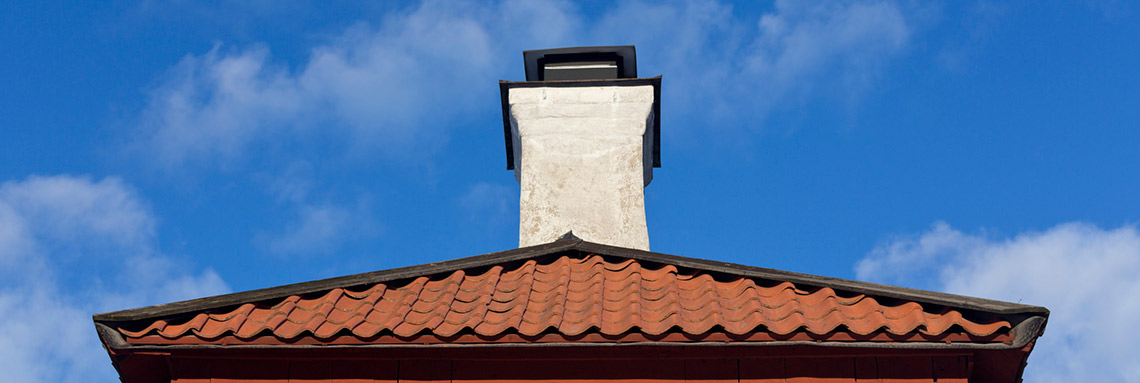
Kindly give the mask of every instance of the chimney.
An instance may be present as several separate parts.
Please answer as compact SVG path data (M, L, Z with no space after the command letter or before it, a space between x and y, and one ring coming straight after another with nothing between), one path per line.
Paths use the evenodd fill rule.
M586 47L525 51L526 82L500 81L508 169L513 169L521 187L519 246L523 247L551 242L568 233L588 241L649 251L649 239L644 206L644 189L652 179L654 167L660 167L659 120L660 77L637 78L634 46L611 47Z

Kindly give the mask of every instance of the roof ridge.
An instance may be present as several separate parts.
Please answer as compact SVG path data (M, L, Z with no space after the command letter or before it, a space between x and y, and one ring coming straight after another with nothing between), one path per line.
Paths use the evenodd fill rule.
M196 312L254 302L277 299L343 288L453 273L460 270L492 266L504 263L531 260L568 251L574 251L606 257L618 257L720 274L734 275L749 278L791 283L795 285L825 288L877 297L884 297L938 305L992 314L1036 316L1048 316L1049 311L1042 307L859 281L813 275L639 250L588 242L575 237L568 238L545 244L432 263L364 273L202 298L93 315L94 322L123 322L179 316Z

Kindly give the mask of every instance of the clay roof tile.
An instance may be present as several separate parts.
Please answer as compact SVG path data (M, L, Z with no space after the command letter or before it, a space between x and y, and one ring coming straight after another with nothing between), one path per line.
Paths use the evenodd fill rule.
M955 331L981 337L1011 331L1015 324L1044 310L1039 308L901 289L897 292L874 285L827 279L814 280L799 274L751 270L746 267L610 248L610 253L625 253L626 257L572 250L592 246L606 251L606 247L577 241L567 247L551 247L545 258L502 258L495 262L466 260L472 269L426 270L420 273L392 271L390 279L363 280L323 290L299 291L235 305L202 309L193 315L132 319L129 312L104 314L106 323L122 323L115 330L128 340L156 334L168 339L191 336L210 339L231 335L245 340L266 335L288 340L308 335L323 339L346 335L365 339L388 333L403 337L425 334L449 338L468 330L486 338L515 333L528 337L552 332L569 337L595 332L609 336L638 332L654 336L674 331L696 336L719 330L740 336L765 332L781 337L801 331L820 336L844 331L860 336L878 334L939 336ZM1022 314L1002 315L1001 310Z

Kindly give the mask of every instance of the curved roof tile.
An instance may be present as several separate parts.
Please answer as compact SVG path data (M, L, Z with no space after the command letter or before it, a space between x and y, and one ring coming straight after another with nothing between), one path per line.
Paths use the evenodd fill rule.
M975 336L987 336L1012 328L1005 320L984 321L970 320L955 308L928 309L916 302L884 303L866 294L840 294L830 288L801 288L790 282L761 281L744 276L721 281L702 271L683 275L674 265L644 265L633 258L611 263L599 255L576 257L564 255L543 264L531 259L509 269L497 265L475 276L460 270L438 277L420 276L402 284L377 283L354 289L335 288L323 293L297 295L201 313L179 320L159 319L137 329L117 328L127 339L155 335L170 339L192 336L209 339L228 335L247 340L268 335L285 340L308 336L323 338L348 335L366 339L384 333L406 336L425 334L448 337L467 331L487 337L513 333L531 336L553 331L570 337L592 332L615 336L635 331L654 336L673 331L697 336L719 328L736 336L760 331L783 335L799 332L822 335L840 331L864 335L882 332L898 335L917 333L933 336L960 330Z

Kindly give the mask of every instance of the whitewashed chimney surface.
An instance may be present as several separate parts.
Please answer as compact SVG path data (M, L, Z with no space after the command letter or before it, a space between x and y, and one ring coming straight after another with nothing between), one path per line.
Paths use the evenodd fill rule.
M569 231L587 241L629 248L650 250L644 203L644 188L652 179L652 147L654 86L626 86L523 87L511 89L508 96L510 120L515 147L515 175L521 186L520 201L520 247L552 242Z

